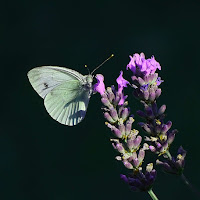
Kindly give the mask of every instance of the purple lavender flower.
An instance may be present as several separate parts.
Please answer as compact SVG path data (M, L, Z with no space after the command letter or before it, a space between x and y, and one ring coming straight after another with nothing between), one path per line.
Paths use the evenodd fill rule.
M124 96L123 89L130 83L122 77L123 73L121 70L120 75L117 79L118 87L117 91L114 86L108 88L104 91L105 86L102 81L104 79L100 76L96 76L98 83L94 87L95 91L99 92L101 95L101 100L103 104L104 116L107 121L106 123L107 127L111 129L115 138L110 139L113 147L119 154L116 158L117 160L122 162L125 167L133 171L133 174L129 175L128 178L124 175L120 175L122 179L129 184L132 190L147 191L151 189L156 177L156 172L153 168L153 164L148 164L145 173L142 172L142 164L144 160L145 156L145 151L149 149L148 145L145 142L141 148L142 137L139 134L138 130L132 128L132 126L134 119L132 115L130 115L130 108L126 106L129 104L125 100L128 96Z
M104 94L105 90L105 86L103 80L104 82L104 78L102 74L97 74L96 76L97 82L93 87L93 91L95 92L99 92L101 95Z
M159 165L162 166L163 170L168 173L179 175L181 175L183 172L185 164L185 157L187 152L184 150L182 146L180 146L178 150L177 155L176 157L171 157L171 159L166 160L162 162L163 161L157 160L156 163L157 164Z
M128 81L123 78L123 71L120 71L120 75L119 76L116 80L116 81L118 84L118 92L121 93L122 93L122 92L125 86L126 88L128 84L130 84Z
M131 190L136 191L149 191L151 189L156 178L156 174L157 174L155 169L153 169L153 163L149 163L146 168L145 174L144 172L143 174L141 167L140 170L134 173L129 175L128 177L125 175L121 174L120 176L122 180L130 186Z
M161 161L157 160L157 164L162 165L164 170L169 173L182 174L185 162L186 151L181 147L179 148L177 157L173 157L169 152L170 145L174 142L175 136L178 131L175 129L171 130L172 124L171 120L166 123L164 121L165 117L166 105L162 105L159 109L156 100L161 94L161 89L157 87L163 82L156 72L157 69L162 70L160 65L155 59L153 55L150 59L145 59L144 53L139 54L135 53L132 58L130 55L130 61L126 68L129 69L133 72L132 81L133 81L134 95L144 106L144 111L140 110L136 113L146 121L144 122L140 122L139 124L147 134L145 137L145 141L148 142L150 151L160 155L163 155L166 161Z
M140 122L139 124L148 135L148 136L145 137L145 140L149 142L149 148L151 151L156 153L160 155L166 153L171 145L175 138L175 134L179 131L175 130L170 130L172 124L171 120L166 123L164 123L164 117L165 117L164 113L166 109L166 105L161 106L158 110L156 102L154 102L149 105L144 102L143 101L144 108L144 112L140 110L136 112L138 113L137 114L146 120L146 122Z
M153 102L160 96L161 92L161 89L157 87L163 82L156 72L157 69L161 70L161 66L155 59L153 55L150 59L145 59L145 57L144 53L139 54L137 53L132 56L130 56L130 61L126 68L127 70L129 69L133 72L133 76L131 77L133 82L133 87L135 88L134 92L134 96L137 98L146 102Z

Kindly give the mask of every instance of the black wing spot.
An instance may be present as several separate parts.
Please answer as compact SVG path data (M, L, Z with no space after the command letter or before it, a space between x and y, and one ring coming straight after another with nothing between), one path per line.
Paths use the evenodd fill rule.
M48 88L48 84L46 83L44 83L45 90L46 89Z

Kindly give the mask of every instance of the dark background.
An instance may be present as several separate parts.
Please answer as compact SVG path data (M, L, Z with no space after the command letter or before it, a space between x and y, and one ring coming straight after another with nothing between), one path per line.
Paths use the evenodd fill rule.
M92 70L112 53L116 56L96 72L104 74L107 87L114 84L120 70L124 70L129 61L129 56L136 52L144 52L147 57L155 56L162 66L162 71L158 73L166 81L161 85L163 93L158 101L158 105L167 104L167 120L172 120L173 128L177 128L179 132L171 148L171 152L175 153L181 144L188 151L184 173L196 188L200 188L199 159L200 133L199 129L200 119L199 99L200 95L199 86L200 23L199 4L192 1L176 3L167 1L158 2L154 1L111 1L75 2L70 4L66 1L2 1L0 8L1 18L0 38L1 60L1 95L0 158L0 200L30 200L99 199L151 199L147 193L133 193L119 178L120 173L127 173L122 164L114 159L117 154L113 149L109 141L111 133L105 126L101 110L100 95L92 96L86 117L79 125L72 127L61 125L49 117L43 105L43 101L32 88L27 78L27 72L36 66L49 65L65 66L86 74L85 63ZM162 173L158 169L158 177L153 189L160 199L197 199L179 178ZM129 101L134 113L140 105L133 98ZM134 127L143 133L135 122Z

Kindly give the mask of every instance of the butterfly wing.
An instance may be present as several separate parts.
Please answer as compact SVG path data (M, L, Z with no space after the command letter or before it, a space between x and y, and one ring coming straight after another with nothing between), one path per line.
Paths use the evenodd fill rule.
M66 81L62 84L56 87L52 90L45 96L44 103L45 106L47 111L51 117L62 124L70 126L73 126L79 123L84 119L88 105L90 97L90 92L91 92L89 88L88 89L84 88L84 87L80 81L76 80L68 80L70 81Z
M31 84L35 91L43 98L51 91L56 87L62 84L63 82L68 81L77 80L83 82L84 76L81 74L73 70L62 67L52 66L44 66L40 67L37 67L33 69L28 72L28 77Z

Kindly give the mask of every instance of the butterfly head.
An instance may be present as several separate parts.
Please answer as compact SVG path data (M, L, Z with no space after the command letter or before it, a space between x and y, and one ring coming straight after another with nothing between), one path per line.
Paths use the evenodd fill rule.
M86 76L86 81L88 84L92 84L93 80L93 76L90 74Z

